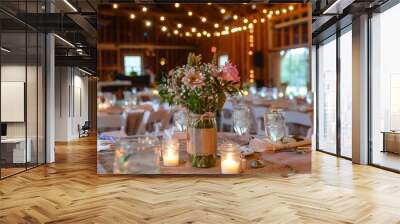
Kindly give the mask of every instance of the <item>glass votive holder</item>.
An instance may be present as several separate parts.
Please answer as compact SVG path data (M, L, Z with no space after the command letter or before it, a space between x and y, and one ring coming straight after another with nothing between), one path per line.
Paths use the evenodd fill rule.
M236 144L232 143L225 143L220 146L221 166L221 173L224 174L236 174L240 173L241 169L241 159L240 146Z
M114 157L114 174L160 174L159 166L160 142L157 138L153 136L143 135L138 135L136 136L128 137L119 139L116 143L116 149Z
M162 161L164 166L178 166L179 164L179 142L173 139L168 139L170 140L166 140L163 142L162 151Z

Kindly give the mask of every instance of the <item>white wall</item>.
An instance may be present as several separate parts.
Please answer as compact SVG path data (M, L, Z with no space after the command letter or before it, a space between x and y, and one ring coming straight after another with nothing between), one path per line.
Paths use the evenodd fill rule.
M84 122L88 120L88 78L81 72L78 69L69 67L56 67L56 76L55 107L55 123L56 127L55 138L56 141L67 141L79 138L78 125L83 125Z

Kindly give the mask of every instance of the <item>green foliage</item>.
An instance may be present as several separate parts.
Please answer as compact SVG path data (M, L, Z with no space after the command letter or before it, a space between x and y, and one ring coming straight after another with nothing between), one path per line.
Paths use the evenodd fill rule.
M215 165L216 161L216 159L214 155L205 155L207 156L199 155L195 155L189 154L189 160L192 166L192 167L201 168L207 168L212 167Z

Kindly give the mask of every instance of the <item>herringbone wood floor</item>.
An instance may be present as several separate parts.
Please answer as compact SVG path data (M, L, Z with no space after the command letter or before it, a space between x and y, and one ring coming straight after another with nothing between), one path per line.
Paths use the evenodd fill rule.
M96 174L96 144L94 138L87 138L80 141L57 145L57 163L40 167L22 174L0 181L0 223L172 223L374 223L400 223L400 175L366 166L353 165L348 161L317 152L313 153L313 173L288 177L268 176L223 178L197 177L143 177L113 176L101 177Z

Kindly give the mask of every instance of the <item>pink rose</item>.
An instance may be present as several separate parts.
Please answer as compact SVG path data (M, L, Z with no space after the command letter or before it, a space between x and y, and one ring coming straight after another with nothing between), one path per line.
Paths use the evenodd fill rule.
M222 77L225 81L229 81L238 82L240 81L239 73L235 65L233 65L229 62L226 62L222 69Z

